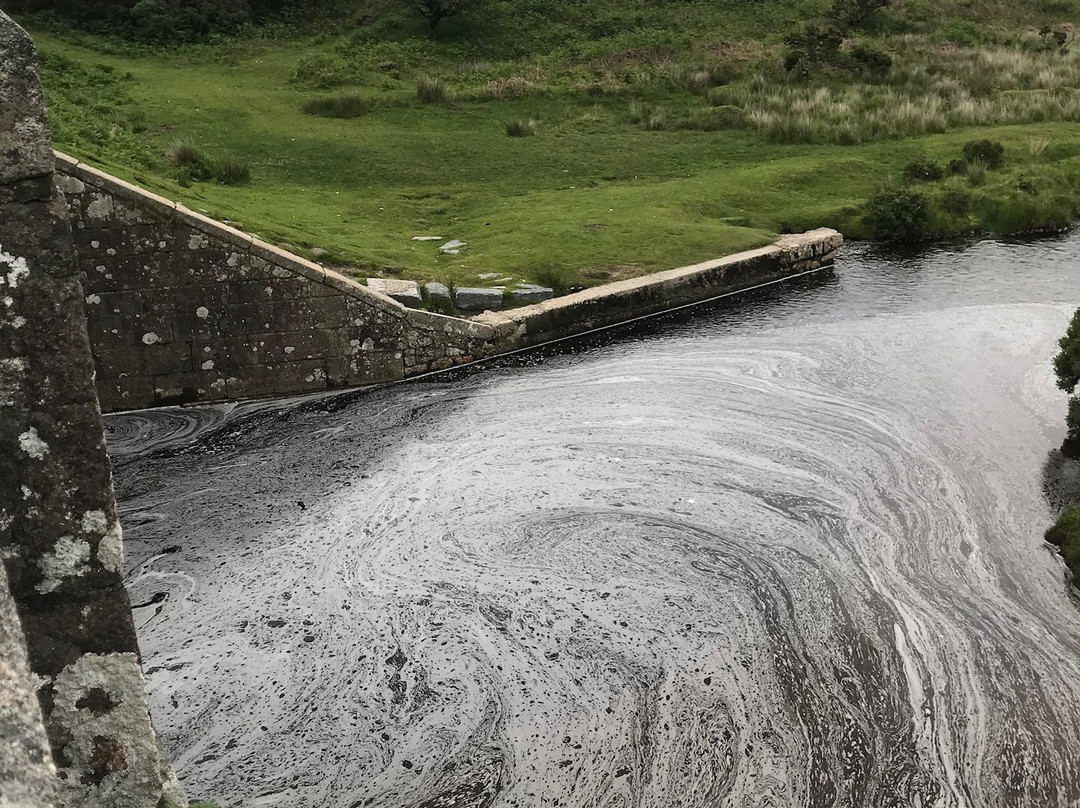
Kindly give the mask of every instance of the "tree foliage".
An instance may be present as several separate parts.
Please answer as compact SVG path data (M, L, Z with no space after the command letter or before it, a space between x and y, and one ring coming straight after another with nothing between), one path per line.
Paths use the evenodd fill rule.
M1053 364L1057 380L1058 387L1067 392L1074 392L1080 381L1080 308L1073 316L1065 335L1059 340L1060 352L1054 357Z

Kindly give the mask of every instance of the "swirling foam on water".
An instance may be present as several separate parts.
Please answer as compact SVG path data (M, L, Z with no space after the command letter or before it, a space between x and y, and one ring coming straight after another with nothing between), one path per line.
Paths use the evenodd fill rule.
M556 357L528 370L500 366L457 380L284 405L115 417L111 422L131 572L129 578L158 726L190 791L230 805L271 806L1068 806L1080 798L1080 620L1063 584L1060 563L1040 545L1049 510L1039 494L1039 472L1063 409L1045 364L1070 310L1057 290L1024 304L887 304L859 312L833 281L762 312L720 310L651 335ZM868 263L840 284L877 283ZM145 424L166 424L157 450Z

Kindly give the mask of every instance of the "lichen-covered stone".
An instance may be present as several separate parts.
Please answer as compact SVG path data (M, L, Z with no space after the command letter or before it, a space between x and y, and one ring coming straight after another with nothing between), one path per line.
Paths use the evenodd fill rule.
M56 775L34 685L28 665L24 637L14 603L9 593L6 573L0 567L0 804L7 808L52 808L56 786Z
M113 808L156 808L170 778L151 729L128 598L121 581L122 547L84 313L87 295L79 281L68 216L71 210L54 186L51 152L34 51L25 34L0 11L0 415L0 553L24 633L29 664L37 684L44 725L61 783L57 806L109 806ZM112 210L111 197L92 201L94 217L108 219Z

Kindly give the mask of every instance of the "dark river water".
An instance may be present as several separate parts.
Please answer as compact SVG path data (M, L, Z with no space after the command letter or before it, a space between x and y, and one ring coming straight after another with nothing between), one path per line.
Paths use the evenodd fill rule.
M1049 361L1080 297L1080 236L1023 244L991 243L900 258L850 247L832 272L687 311L569 347L379 391L272 403L135 413L107 419L126 540L128 574L156 723L190 794L229 806L330 808L811 806L1074 807L1080 799L1080 611L1066 584L1062 564L1041 540L1070 471L1055 450L1064 438L1065 397L1054 385Z

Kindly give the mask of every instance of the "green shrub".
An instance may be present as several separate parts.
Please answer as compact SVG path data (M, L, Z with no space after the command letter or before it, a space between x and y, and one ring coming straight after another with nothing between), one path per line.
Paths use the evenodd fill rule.
M429 77L423 77L418 80L416 93L418 98L424 103L445 103L450 102L453 98L453 94L450 88L443 82L437 78Z
M1058 344L1060 349L1053 359L1053 365L1058 387L1068 393L1072 393L1080 383L1080 308L1074 313L1064 337L1060 338Z
M1080 582L1080 505L1074 505L1063 512L1058 518L1054 525L1046 531L1045 540L1057 547L1071 572L1075 583Z
M892 67L892 59L886 52L863 46L857 46L850 52L852 71L858 74L863 74L878 78L883 78L888 75Z
M941 195L941 207L949 214L956 217L961 217L966 216L971 212L972 202L971 196L966 192L962 190L954 188L949 188Z
M523 137L535 135L536 131L536 121L532 119L513 119L505 122L505 126L506 134L511 137Z
M954 176L963 175L967 173L968 163L965 159L957 158L950 161L947 166L948 173Z
M899 242L913 242L925 239L928 234L930 222L930 209L926 197L920 193L907 189L893 190L885 189L872 196L867 205L866 221L875 239L882 241Z
M311 89L327 89L355 82L357 78L352 68L341 58L324 54L308 54L299 59L290 76L290 82L299 86Z
M324 117L347 119L357 118L367 113L369 109L369 104L367 100L358 94L347 94L314 99L310 99L302 104L302 111L307 114Z
M924 158L919 158L907 164L903 169L903 178L909 182L928 182L940 180L943 176L943 172L940 166L931 160Z
M964 158L968 163L981 162L987 169L996 169L1002 165L1004 156L1004 148L1000 142L986 140L966 142L962 148Z

